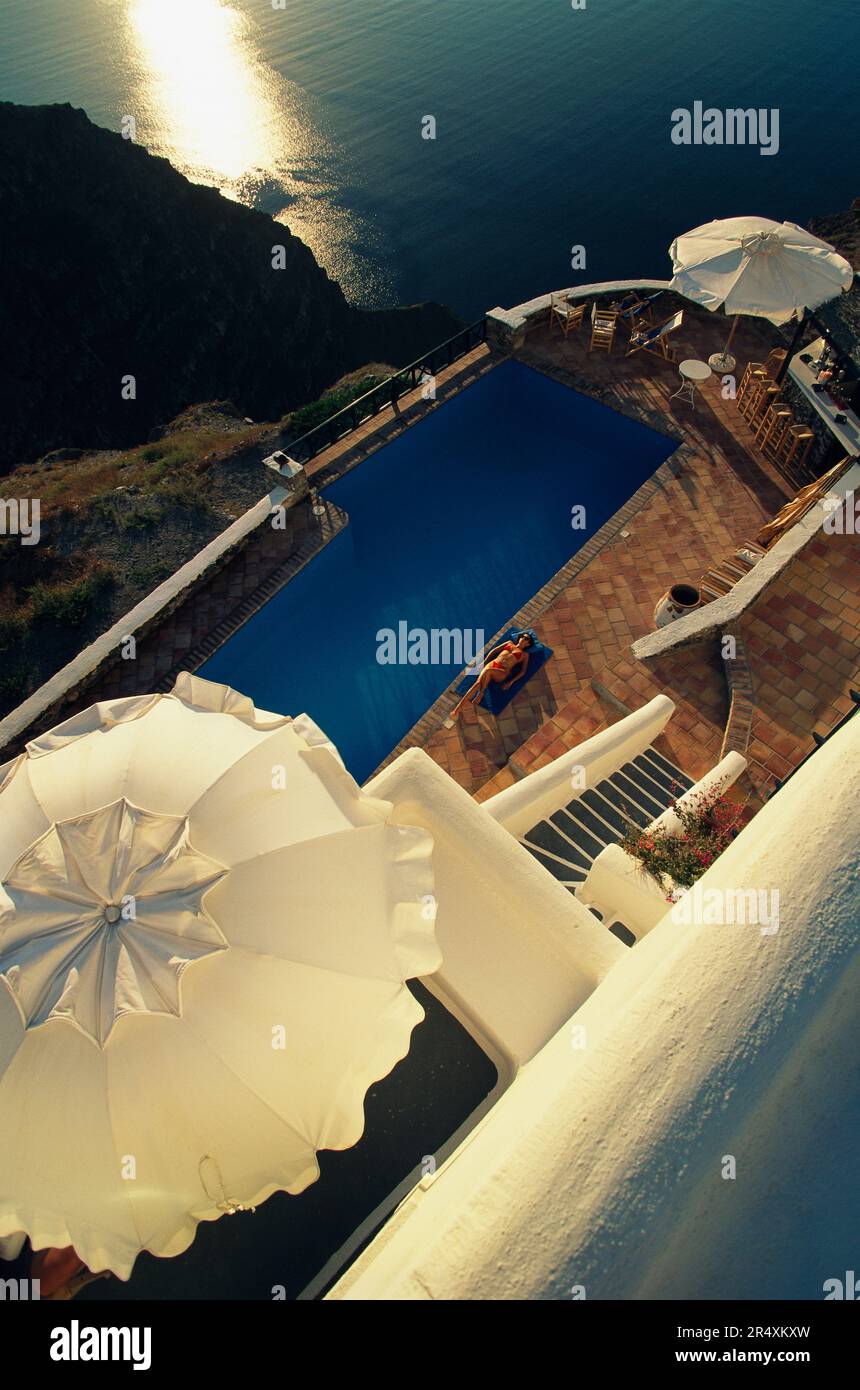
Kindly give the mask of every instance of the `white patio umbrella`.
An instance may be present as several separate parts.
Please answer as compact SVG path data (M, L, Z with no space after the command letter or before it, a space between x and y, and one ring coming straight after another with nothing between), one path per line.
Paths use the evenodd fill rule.
M728 355L740 314L764 317L779 326L823 304L853 285L853 267L832 246L792 223L780 223L761 217L741 217L711 221L678 237L670 248L674 274L671 288L712 310L736 315L723 353L714 355L709 364L717 370L729 370L732 364Z
M360 1140L366 1089L408 1053L411 1031L425 1014L404 983L440 966L432 912L431 838L425 830L393 822L391 805L362 793L328 740L306 715L293 720L261 712L235 691L185 675L171 693L96 704L32 743L0 776L0 1237L30 1236L34 1248L72 1245L88 1267L127 1277L140 1250L175 1256L193 1241L197 1222L257 1204L279 1189L298 1194L318 1177L317 1149L345 1149Z

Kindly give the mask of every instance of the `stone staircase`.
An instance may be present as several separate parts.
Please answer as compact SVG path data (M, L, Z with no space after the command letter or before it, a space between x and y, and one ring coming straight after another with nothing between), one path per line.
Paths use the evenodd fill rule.
M608 845L620 842L630 821L643 828L664 812L681 795L693 786L693 781L652 746L595 786L579 793L564 807L535 825L519 838L524 847L572 894L584 880L595 858ZM623 923L615 922L610 928L625 944L632 945L635 939Z

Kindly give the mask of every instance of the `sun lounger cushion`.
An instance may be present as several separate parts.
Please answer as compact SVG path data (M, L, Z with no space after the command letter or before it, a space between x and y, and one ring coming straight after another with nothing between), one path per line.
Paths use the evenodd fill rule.
M497 716L507 707L519 692L546 663L553 656L553 650L539 641L534 630L512 627L506 631L494 646L506 640L512 640L523 632L528 632L534 640L534 644L529 650L529 662L525 675L521 677L507 690L502 689L502 682L491 682L479 704ZM457 693L462 694L474 684L475 674L463 678L457 687Z
M683 316L683 311L679 311L670 319L664 323L650 329L640 331L633 335L632 341L640 345L649 343L677 329L681 324Z

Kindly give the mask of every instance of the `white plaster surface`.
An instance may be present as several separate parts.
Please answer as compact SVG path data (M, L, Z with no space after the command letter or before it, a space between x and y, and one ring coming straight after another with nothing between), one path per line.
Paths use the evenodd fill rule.
M709 888L779 888L780 930L766 937L756 926L679 926L668 917L623 959L515 1080L481 1124L430 1181L417 1188L328 1296L333 1299L568 1299L580 1284L589 1298L823 1298L823 1281L857 1267L860 1192L855 1170L860 1081L856 1052L860 988L860 822L860 717L834 735L761 811L700 882ZM587 1047L572 1046L571 1024L585 1026ZM736 1179L722 1178L724 1156L736 1160Z
M578 789L594 786L645 750L663 731L676 706L666 695L658 695L641 708L601 731L547 765L501 791L483 803L483 809L513 835L521 835L574 799Z
M393 803L396 822L424 827L432 832L435 846L433 859L438 911L435 927L444 962L433 980L467 1026L506 1059L511 1073L533 1057L629 949L619 942L421 749L405 752L364 787L365 792Z

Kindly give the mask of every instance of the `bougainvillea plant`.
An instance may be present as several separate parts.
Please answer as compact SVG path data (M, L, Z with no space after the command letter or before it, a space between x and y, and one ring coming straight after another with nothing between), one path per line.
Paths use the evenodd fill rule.
M676 800L670 805L681 825L680 831L659 826L644 830L628 819L628 827L620 846L629 854L640 861L646 872L665 890L667 877L679 888L690 888L710 866L739 831L743 808L718 794L704 792L687 798L686 803Z

